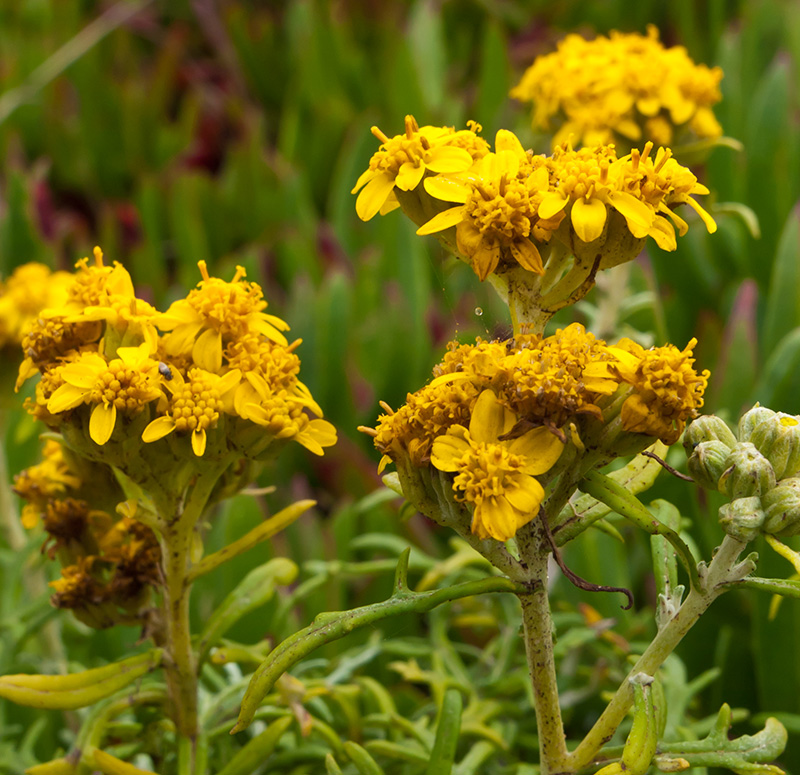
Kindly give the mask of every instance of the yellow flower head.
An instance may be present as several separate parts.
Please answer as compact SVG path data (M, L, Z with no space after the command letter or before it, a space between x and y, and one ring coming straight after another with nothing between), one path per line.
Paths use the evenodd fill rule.
M200 260L199 266L203 279L185 299L174 302L166 312L153 318L159 329L172 332L164 341L165 350L170 356L181 357L190 354L195 365L209 372L219 372L222 366L223 349L229 344L254 333L284 346L288 343L281 332L289 329L288 325L280 318L264 313L267 305L260 287L243 279L246 275L244 268L238 266L233 281L229 282L209 276L205 262Z
M649 138L665 144L691 139L714 138L722 133L710 107L721 99L719 88L722 70L694 64L684 47L665 48L660 41L657 29L649 25L647 35L612 32L609 37L599 36L589 42L578 35L568 35L558 46L556 52L538 58L524 74L521 81L511 92L511 96L523 102L534 102L533 126L544 131L555 131L553 142L554 147L573 136L575 142L587 146L615 142L623 144Z
M453 489L456 499L473 505L472 532L482 539L490 537L503 542L514 536L519 528L534 518L544 497L544 489L534 476L545 473L556 463L564 447L563 442L545 428L535 428L514 439L502 440L516 424L516 416L499 403L491 390L484 390L476 401L468 429L460 425L454 426L433 442L431 462L437 469L454 474Z
M673 226L664 216L668 217L677 227L681 236L686 233L688 226L671 208L677 204L686 203L696 211L703 221L710 234L717 230L716 223L700 204L692 198L691 194L708 194L709 190L701 184L689 169L681 165L673 158L669 149L660 148L652 158L653 143L648 142L641 153L635 148L631 154L615 164L612 173L620 193L642 201L653 211L653 219L645 235L652 236L663 250L675 250L677 246ZM635 236L645 236L640 232Z
M417 230L420 235L432 234L456 225L457 248L466 257L481 281L497 269L501 261L507 264L519 264L530 271L540 274L544 271L540 252L530 238L549 239L552 228L558 225L559 218L552 224L538 217L539 206L549 187L548 172L538 156L536 167L514 134L501 129L496 138L496 152L485 156L466 174L459 176L443 176L426 179L425 189L433 197L447 201L458 202L462 205L443 211Z
M553 190L544 197L539 213L542 217L550 218L569 207L571 225L575 235L584 243L593 242L601 236L608 220L609 210L616 210L624 217L628 228L635 237L642 237L647 234L655 214L647 204L629 193L618 189L609 173L616 157L613 145L574 151L568 144L556 148L548 164L553 176Z
M91 570L96 558L92 556L79 557L78 563L62 568L62 577L49 584L55 590L50 602L57 608L77 609L89 605L96 605L102 603L107 596L102 584L92 575Z
M145 443L152 443L175 431L182 433L190 433L193 452L198 457L204 454L207 442L207 431L216 426L220 413L225 410L226 403L225 398L238 384L241 378L241 372L237 370L228 372L224 377L196 368L191 368L186 381L178 370L173 370L171 380L166 383L172 395L166 414L158 417L145 428L142 438Z
M39 372L43 374L86 346L95 345L102 336L102 324L94 321L68 323L61 317L38 317L30 326L22 338L21 342L24 359L20 366L15 390L19 390L25 381Z
M65 272L53 272L45 265L31 262L16 268L0 289L0 347L20 344L25 333L36 320L43 309L60 306L66 301L69 287L73 281L72 275Z
M710 374L707 369L698 374L693 367L692 351L697 342L693 338L682 351L671 344L646 350L629 339L623 339L609 350L617 357L618 361L613 367L623 381L633 386L634 392L623 404L621 415L623 428L629 432L642 433L660 438L665 444L672 444L679 438L688 420L696 416L703 403L703 396Z
M49 311L48 315L62 317L68 323L79 323L91 321L103 322L114 331L113 338L106 329L105 339L115 348L117 343L136 344L146 340L153 350L158 336L152 321L156 311L152 305L136 296L132 280L127 270L117 261L110 267L105 267L102 250L98 247L94 247L95 266L89 266L86 257L77 263L78 271L75 277L69 302L61 309L56 308Z
M47 502L52 499L61 497L72 491L77 491L81 485L81 479L73 472L65 459L62 445L56 441L51 439L45 443L42 462L26 469L14 478L14 490L26 503L22 511L22 525L30 530L37 525L44 512Z
M419 127L414 117L409 115L405 120L405 133L391 138L387 136L376 127L372 127L372 132L382 143L379 150L370 159L369 167L359 178L351 193L361 192L356 201L356 212L362 220L368 221L378 213L384 214L398 206L393 194L395 185L404 192L414 190L422 180L427 170L433 173L458 173L469 169L475 160L481 158L489 151L485 141L477 135L480 127L472 121L469 129L457 131L451 127Z
M115 426L118 412L129 415L141 412L148 403L158 399L161 395L158 363L151 358L147 342L137 347L124 347L117 350L118 357L109 362L98 353L83 352L77 360L62 367L58 372L63 384L47 399L47 410L55 415L74 409L84 403L93 404L89 427L91 439L99 445L105 444L110 438Z
M336 429L332 424L318 417L323 414L306 387L301 383L297 382L291 392L281 388L275 390L265 378L253 373L245 374L247 381L244 391L237 391L235 398L235 410L240 416L264 428L272 436L278 439L291 439L305 447L314 454L324 455L324 447L333 446L337 440ZM308 410L319 416L312 418L308 416Z

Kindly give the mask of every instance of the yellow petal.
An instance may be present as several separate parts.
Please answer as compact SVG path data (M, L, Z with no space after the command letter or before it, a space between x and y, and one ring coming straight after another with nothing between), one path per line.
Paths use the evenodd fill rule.
M369 181L359 194L356 203L356 211L360 219L367 222L377 214L394 187L394 177L386 173L382 173Z
M524 514L536 515L545 495L543 487L536 479L531 476L527 476L520 480L520 486L513 488L507 488L505 492L505 496L510 504L516 509Z
M655 219L648 233L662 250L669 251L673 251L677 249L677 244L674 229L670 223L664 218L658 215Z
M419 235L428 235L454 226L463 220L463 214L464 210L463 206L458 206L444 211L438 214L425 224L418 229L416 233Z
M105 444L111 436L114 429L117 414L115 404L100 404L96 405L91 414L89 428L90 436L94 442L101 446Z
M355 185L351 191L351 194L354 194L361 188L370 180L378 174L376 170L372 169L366 169L359 177Z
M222 347L221 334L216 330L212 328L208 328L196 339L192 352L192 356L196 365L205 370L214 373L218 372L222 364Z
M185 355L189 355L192 351L196 337L203 327L201 320L195 320L191 322L176 324L170 334L164 338L163 342L166 353L171 356ZM159 321L159 327L165 330L164 326Z
M515 415L498 402L495 393L491 390L484 390L478 398L473 408L469 429L470 435L475 441L489 443L497 441L498 437L511 430L515 422Z
M511 441L509 445L509 452L526 457L527 463L523 469L525 473L535 475L547 472L558 460L564 447L564 443L548 429L544 427L540 427L527 432L522 436Z
M163 416L157 418L148 424L149 425L143 430L142 439L145 443L151 443L164 437L173 431L176 428L174 419L170 416Z
M571 219L576 235L584 242L591 242L601 236L607 217L606 205L598 199L590 199L588 202L582 198L575 201L572 208Z
M411 162L405 162L400 167L394 184L403 191L412 191L418 186L424 175L425 171L425 165L421 163L417 165Z
M400 207L400 204L396 197L393 190L383 204L378 212L382 216L387 214Z
M670 208L663 205L659 208L659 212L671 219L673 223L677 226L679 234L684 237L688 230L688 224Z
M313 453L320 456L324 454L323 448L335 445L338 439L336 428L330 422L320 419L314 419L293 439Z
M207 438L205 430L200 428L193 430L191 437L191 443L194 454L198 457L202 457L206 448Z
M690 197L688 197L686 203L695 210L704 222L709 233L715 233L717 229L716 222L700 204Z
M541 191L547 191L549 188L549 174L546 167L542 166L535 170L528 178L527 184L530 190Z
M52 395L47 402L47 410L54 415L74 408L83 403L84 399L88 395L87 391L68 384L63 384Z
M563 210L570 199L557 192L551 192L544 195L538 209L538 214L540 218L547 220L553 217Z
M438 470L449 472L457 471L456 463L470 447L469 442L463 437L467 430L461 426L452 426L447 434L436 438L433 443L431 454L431 462Z
M468 183L465 179L452 177L437 176L427 178L424 183L424 188L429 195L435 198L448 202L456 202L462 204L466 202L471 189Z
M465 171L473 165L473 160L469 152L462 148L453 146L439 146L432 149L427 166L431 171L438 173L449 173Z
M497 153L505 151L510 151L519 156L525 156L525 151L520 141L514 133L508 130L502 129L496 133L495 140L495 149Z
M646 235L655 217L655 211L644 202L626 192L613 192L608 195L609 200L616 210L625 218L629 228L634 237L640 238Z
M504 497L491 497L476 506L473 517L472 532L477 534L481 538L491 537L499 541L506 541L514 536L520 524L520 516Z

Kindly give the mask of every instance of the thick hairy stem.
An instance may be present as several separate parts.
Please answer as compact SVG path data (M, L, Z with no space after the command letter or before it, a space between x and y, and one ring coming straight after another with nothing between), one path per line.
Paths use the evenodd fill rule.
M163 609L167 653L169 658L165 661L165 674L170 696L172 717L180 736L194 742L197 735L197 671L196 658L192 648L189 609L190 588L186 584L192 536L192 531L181 530L179 522L174 527L168 528L162 542L164 581Z
M587 767L600 749L610 739L625 716L633 700L633 688L628 679L638 673L642 672L652 676L675 649L682 639L716 598L726 590L725 584L739 574L734 567L745 544L728 536L718 550L707 570L702 575L703 582L700 588L693 589L674 616L659 632L622 682L614 697L590 731L568 758L568 769L573 772Z
M164 664L172 717L179 737L179 771L188 775L198 775L197 760L198 721L197 717L198 671L197 657L192 646L189 610L191 583L189 577L192 564L192 550L195 529L217 481L227 466L224 462L199 474L189 492L184 508L175 519L162 519L159 530L162 553L162 567L164 579L163 608L165 645L168 657Z
M532 543L533 531L529 530L526 536L520 536L520 549L530 575L529 590L526 594L518 594L522 607L526 654L531 678L540 749L540 763L542 775L566 772L568 756L560 708L553 648L552 621L547 589L548 573L548 553Z

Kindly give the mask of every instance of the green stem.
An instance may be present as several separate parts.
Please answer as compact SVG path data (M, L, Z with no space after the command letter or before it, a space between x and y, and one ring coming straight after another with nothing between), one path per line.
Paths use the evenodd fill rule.
M163 607L165 646L168 656L164 663L165 676L171 703L171 713L178 735L179 772L195 775L197 768L198 723L197 719L198 669L197 657L192 646L190 621L191 557L195 529L219 478L230 461L223 461L199 474L190 490L183 510L173 519L161 517L159 528L164 580Z
M548 554L537 550L525 551L524 542L521 542L521 550L524 554L531 577L530 588L526 593L518 593L522 609L526 653L533 689L534 704L540 748L540 765L542 775L566 772L568 756L560 708L553 649L552 620L547 589L548 573Z
M628 679L640 671L652 676L715 599L726 590L726 586L752 570L752 564L746 561L737 565L737 560L746 544L727 535L709 566L700 568L700 584L692 590L680 608L659 632L622 682L614 697L586 736L568 758L569 771L574 772L588 766L602 746L609 741L626 714L633 701L633 689Z

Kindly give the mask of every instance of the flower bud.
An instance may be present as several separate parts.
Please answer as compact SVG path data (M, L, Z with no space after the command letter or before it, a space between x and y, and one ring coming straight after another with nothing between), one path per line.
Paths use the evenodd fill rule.
M739 421L738 430L738 436L740 441L751 441L750 436L757 425L766 420L773 418L776 413L770 409L757 404L742 416Z
M730 450L736 445L737 441L735 436L727 424L721 419L714 415L703 415L692 421L686 429L683 439L683 445L688 457L692 454L697 445L705 442L716 441L720 442Z
M750 440L771 463L778 479L782 479L794 476L800 469L800 418L782 413L776 413L771 417L764 420L754 427L750 435Z
M691 476L699 485L708 489L717 490L720 478L727 468L725 464L730 453L730 448L720 440L712 440L699 443L695 447L688 460L688 469Z
M752 443L740 442L731 451L724 464L725 470L719 480L719 490L733 499L747 498L753 496L759 496L776 486L776 479L775 473L769 461L758 450Z
M735 539L745 542L749 542L757 536L765 518L760 498L756 496L739 498L719 508L719 522L726 533Z
M764 532L786 537L800 534L800 478L794 477L780 481L775 488L766 493L762 499L762 504L765 514L765 519L763 527Z

